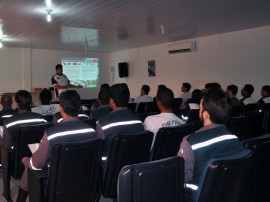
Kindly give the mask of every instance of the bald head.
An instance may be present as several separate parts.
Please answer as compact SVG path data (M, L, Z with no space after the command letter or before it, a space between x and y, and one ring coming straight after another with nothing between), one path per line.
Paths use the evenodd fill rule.
M7 94L3 94L1 97L1 103L3 107L3 109L6 108L11 108L11 107L13 103L11 95Z

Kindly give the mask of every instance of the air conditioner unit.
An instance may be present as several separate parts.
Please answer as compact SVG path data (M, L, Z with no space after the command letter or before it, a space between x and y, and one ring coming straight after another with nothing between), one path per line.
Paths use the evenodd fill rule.
M168 50L169 54L179 53L190 52L196 51L196 41L188 41L190 42L185 42L177 43L169 44L168 46Z

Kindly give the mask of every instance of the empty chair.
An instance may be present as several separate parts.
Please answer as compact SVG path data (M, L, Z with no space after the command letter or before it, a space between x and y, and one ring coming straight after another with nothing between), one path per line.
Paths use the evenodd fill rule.
M13 132L13 149L7 149L1 146L1 155L3 179L3 193L4 197L8 200L10 199L10 180L11 176L16 179L20 179L24 170L24 166L20 160L25 156L31 156L32 154L27 144L39 143L46 129L51 127L54 125L51 123L41 123L43 124L27 125L23 125L19 126L17 132Z
M179 157L172 157L160 160L149 162L132 165L125 166L121 171L118 178L118 185L117 189L118 195L118 202L128 202L132 201L141 202L182 202L183 200L184 169L184 162L183 158Z
M123 166L128 165L145 162L149 161L151 144L152 145L153 133L149 131L145 131L137 134L127 135L120 135L113 138L110 144L110 149L109 154L107 158L107 162L103 162L103 176L102 191L102 195L107 198L112 198L117 199L117 181L119 173Z
M269 195L270 187L270 160L269 162L270 156L270 134L268 134L255 138L245 140L241 143L247 148L250 149L254 152L254 156L253 171L254 169L253 178L253 185L254 192L253 190L254 195L253 198L254 202L263 202L270 201L270 193Z
M203 170L200 180L198 188L194 195L194 202L244 202L251 201L252 172L253 154L250 150L247 149L237 154L214 159L210 160Z
M241 140L246 139L248 136L247 121L245 116L239 116L237 117L231 117L227 120L225 125L226 125L227 128Z
M81 202L94 202L98 196L98 180L100 169L100 164L102 153L102 139L94 139L92 140L77 142L73 142L58 144L53 147L51 151L50 167L49 168L47 183L46 182L46 175L45 171L28 169L29 196L29 202L35 202L47 201L50 202L72 202L76 201ZM48 192L44 193L45 188Z
M176 156L179 150L181 141L182 141L183 137L184 137L192 133L192 129L190 125L186 124L174 127L168 127L160 128L157 133L156 135L154 144L151 153L151 160L156 160L168 157Z

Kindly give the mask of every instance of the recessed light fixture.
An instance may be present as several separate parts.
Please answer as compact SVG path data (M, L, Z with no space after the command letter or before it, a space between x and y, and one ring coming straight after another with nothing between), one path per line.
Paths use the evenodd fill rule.
M47 14L46 18L48 22L51 22L52 18L51 16L51 12L54 10L50 9L46 9L45 12L46 10Z

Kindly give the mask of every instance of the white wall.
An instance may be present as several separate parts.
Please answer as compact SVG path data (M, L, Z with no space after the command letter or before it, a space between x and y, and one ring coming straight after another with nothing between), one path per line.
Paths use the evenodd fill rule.
M190 82L192 86L192 90L196 88L202 89L207 82L219 82L225 90L227 85L236 84L239 88L238 97L241 97L240 92L241 88L247 83L254 85L255 89L253 97L257 100L260 98L260 90L263 85L270 85L270 31L270 26L258 28L234 32L192 39L197 42L198 50L190 53L168 54L167 44L163 44L115 52L112 53L110 59L110 66L115 66L115 76L111 83L126 82L129 86L131 93L131 97L135 97L139 95L140 89L142 84L148 84L151 88L150 94L155 97L157 85L164 84L173 90L176 97L180 95L180 90L182 82ZM129 62L129 78L118 78L118 70L117 66L119 62ZM148 77L148 60L156 60L156 77Z
M48 50L35 49L23 48L4 48L0 50L0 67L1 71L0 76L0 94L7 92L15 92L21 89L25 89L31 91L33 87L47 88L51 86L51 78L55 73L55 65L61 62L61 57L96 57L100 58L100 83L109 82L110 79L109 76L110 69L108 61L109 61L109 53L89 53L70 51ZM96 98L99 90L99 85L98 88L78 89L81 96L84 99Z
M192 89L199 88L204 88L204 84L210 82L219 82L225 89L228 84L237 84L240 90L246 82L253 84L255 88L254 97L256 100L260 98L260 90L263 85L270 85L269 76L270 68L270 26L259 28L192 39L197 41L198 50L195 52L169 55L168 52L167 44L161 44L153 46L144 47L109 53L90 53L66 51L47 50L43 50L23 48L6 48L0 49L0 94L4 92L15 92L20 89L30 90L34 87L47 87L51 86L51 78L55 71L55 65L60 62L60 58L65 56L84 57L100 57L100 83L106 82L110 84L121 82L126 82L129 86L132 98L138 96L142 84L148 84L151 88L150 95L155 96L157 85L164 84L171 88L174 92L176 97L180 95L180 87L183 82L190 82L192 85ZM119 62L129 62L129 78L118 78L118 69L117 67ZM83 99L97 98L99 88L95 89L78 89ZM156 77L148 77L147 64L148 60L156 60ZM115 68L114 78L110 70L113 65ZM239 92L237 97L241 97Z

